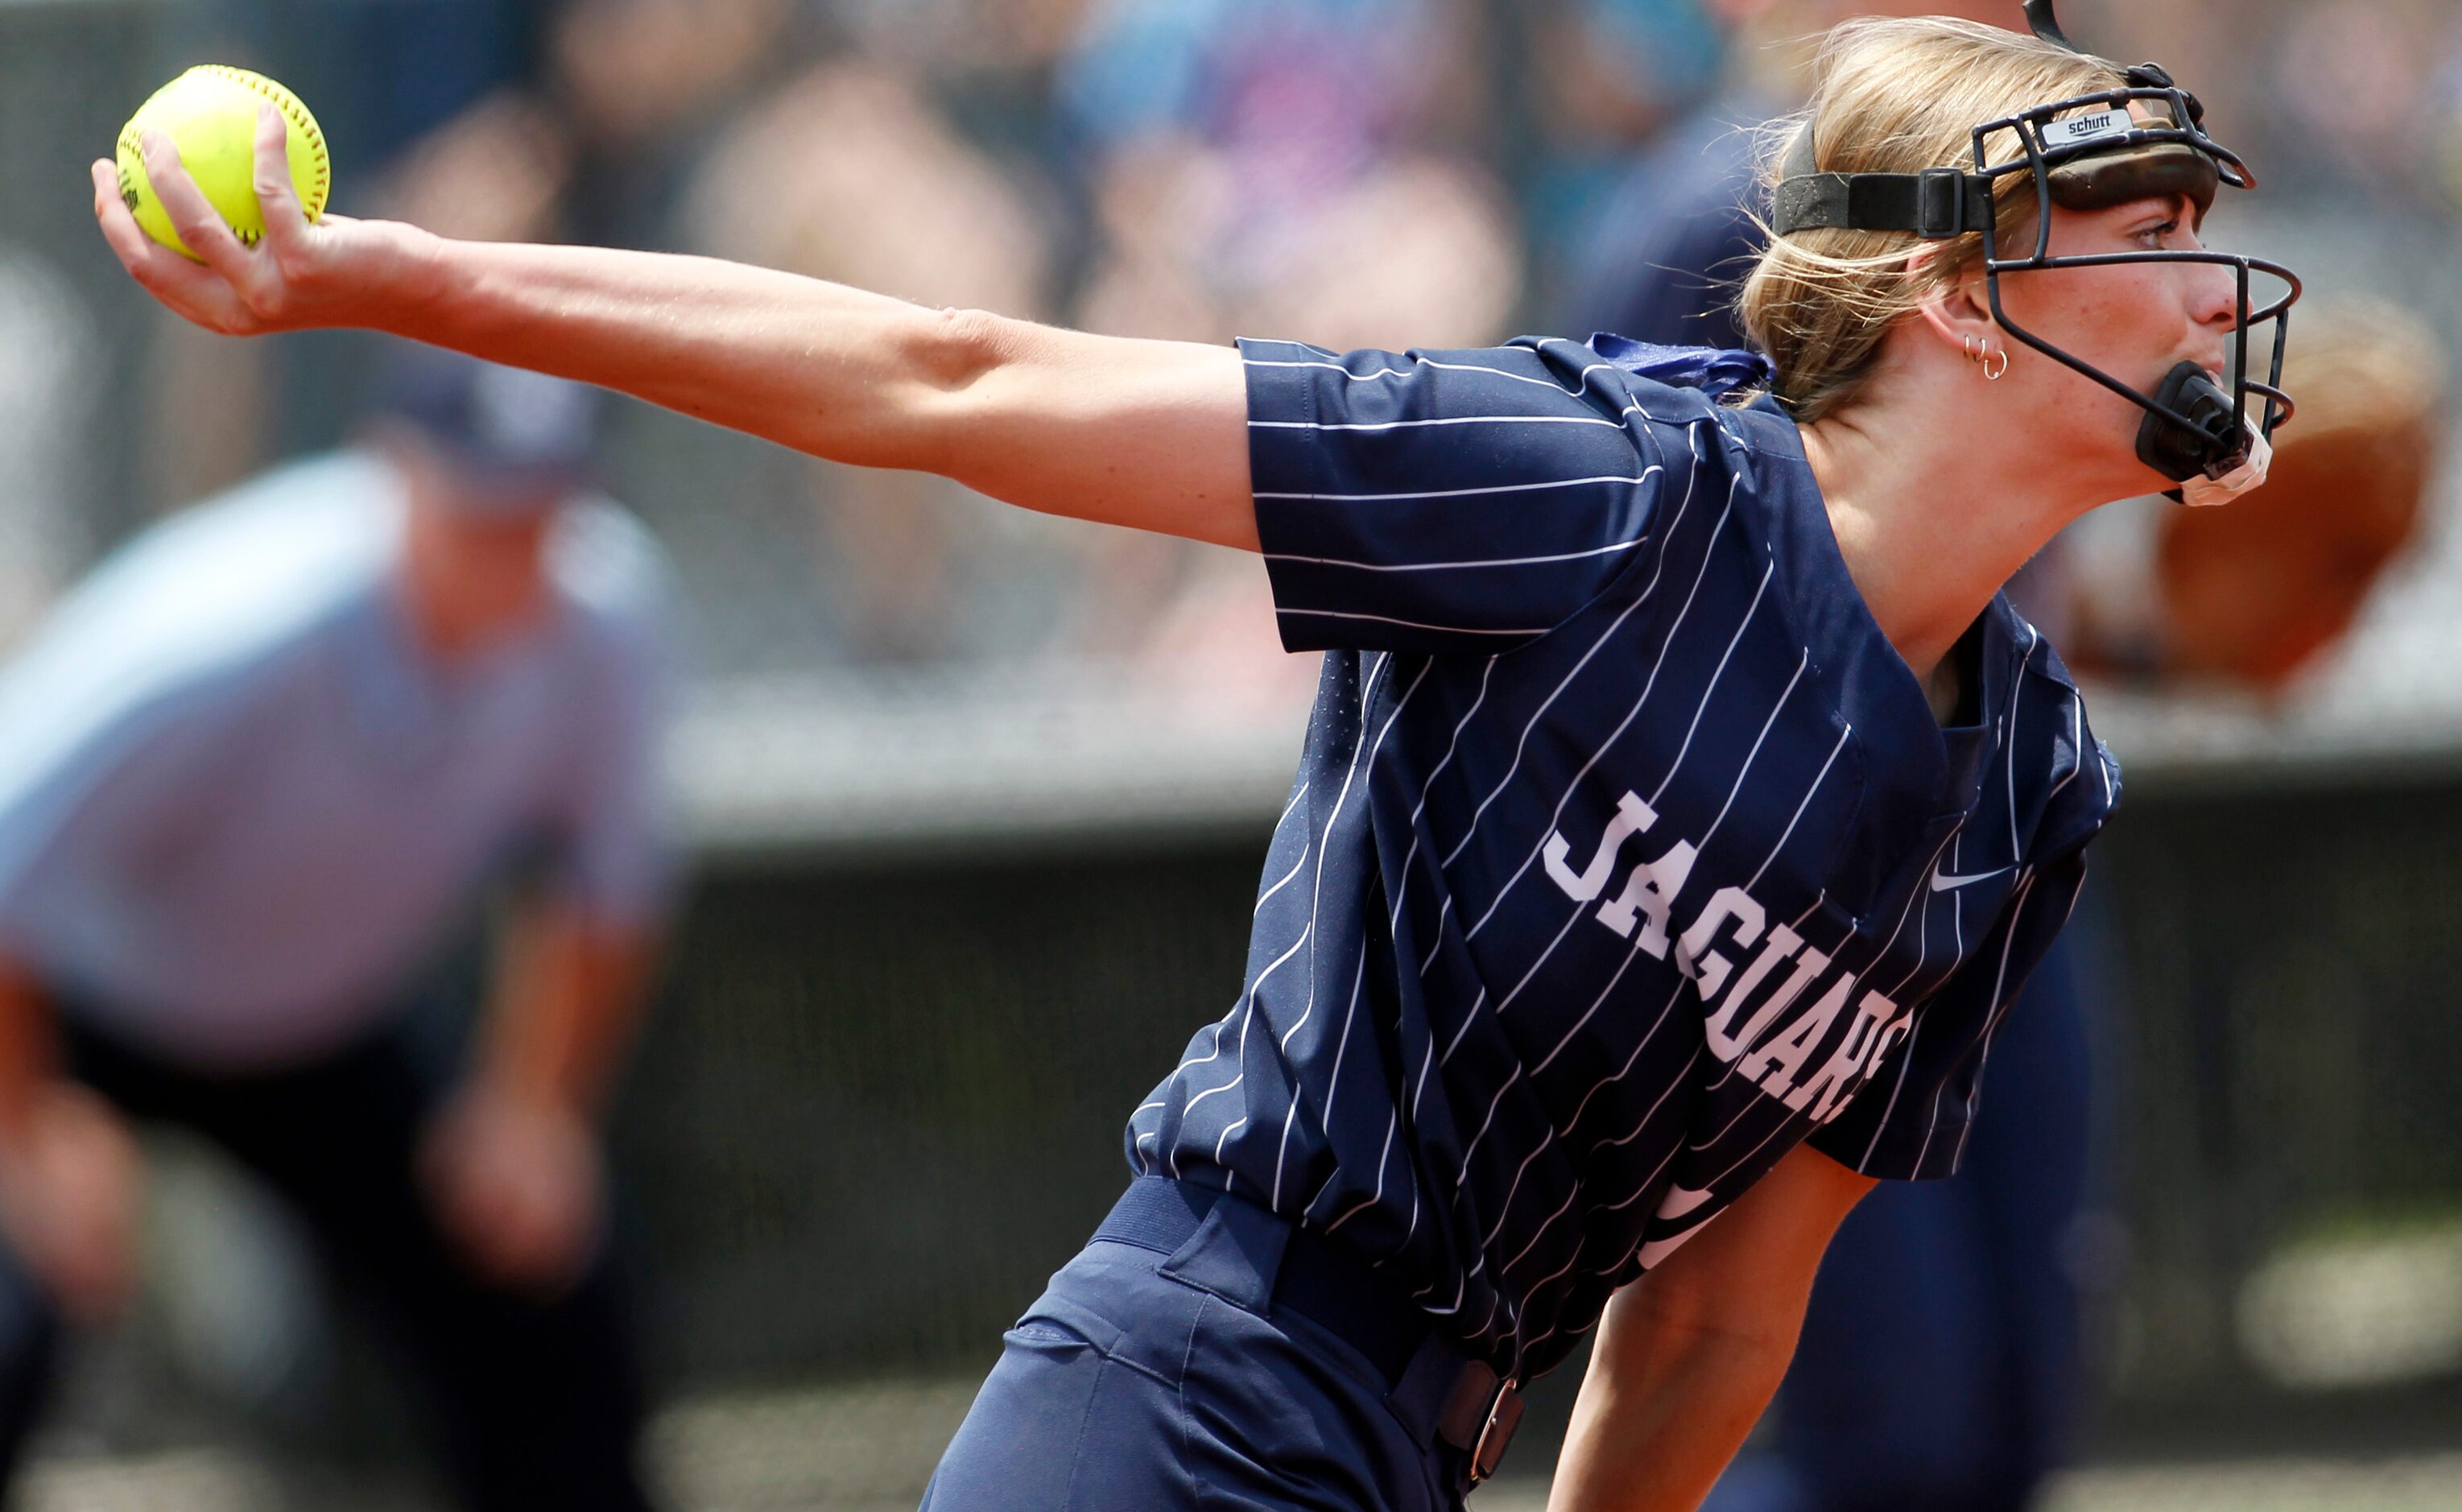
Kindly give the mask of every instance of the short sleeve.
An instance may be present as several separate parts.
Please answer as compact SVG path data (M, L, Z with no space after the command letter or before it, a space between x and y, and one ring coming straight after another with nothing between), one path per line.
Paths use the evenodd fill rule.
M1945 1177L1955 1174L1979 1105L1993 1039L2004 1016L2067 921L2084 876L2085 859L2082 846L2033 871L2013 892L1989 936L1949 981L1917 1010L1907 1036L1830 1123L1815 1132L1806 1142L1860 1174L1881 1179L1909 1180Z
M0 949L37 965L51 965L72 937L95 926L80 907L92 879L127 870L184 825L203 820L206 812L190 800L184 774L229 753L236 731L201 699L87 699L84 707L47 681L47 667L15 669L0 709L24 717L7 722L15 736L0 753Z
M1492 655L1544 636L1599 596L1649 545L1652 522L1669 484L1665 442L1633 395L1636 380L1582 345L1550 339L1474 351L1336 354L1288 342L1242 341L1257 521L1285 645L1292 652L1339 648ZM1676 465L1690 467L1692 453L1677 442ZM1661 389L1672 404L1698 399Z

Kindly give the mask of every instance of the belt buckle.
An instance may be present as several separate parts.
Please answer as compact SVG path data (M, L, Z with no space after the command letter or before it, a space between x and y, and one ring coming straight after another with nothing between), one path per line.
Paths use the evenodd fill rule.
M1500 1379L1483 1415L1483 1420L1471 1453L1469 1480L1473 1488L1493 1477L1514 1435L1524 1410L1524 1403L1511 1379Z

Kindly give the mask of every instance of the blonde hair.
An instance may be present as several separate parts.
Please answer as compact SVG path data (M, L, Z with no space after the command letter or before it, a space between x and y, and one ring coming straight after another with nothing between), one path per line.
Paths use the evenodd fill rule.
M1763 190L1774 189L1788 151L1810 122L1817 122L1816 160L1822 172L1910 174L1935 167L1974 166L1974 127L2041 104L2124 87L2120 66L1987 25L1940 17L1892 19L1866 17L1846 22L1828 32L1819 54L1816 89L1807 114L1772 126L1763 140L1760 176ZM1778 367L1777 396L1801 422L1813 422L1850 401L1872 371L1889 329L1938 289L1958 279L1983 255L1981 231L1930 244L1911 232L1824 228L1767 238L1767 247L1744 283L1739 306L1742 327ZM2037 201L2029 175L2010 174L1996 188L1996 237L2004 256L2019 235L2030 235ZM1990 144L1997 162L2020 151L2013 133ZM1928 246L1935 254L1910 265L1910 254Z

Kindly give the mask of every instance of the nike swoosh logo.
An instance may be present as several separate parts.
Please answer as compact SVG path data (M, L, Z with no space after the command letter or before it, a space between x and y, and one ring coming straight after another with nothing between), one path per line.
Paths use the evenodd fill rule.
M1931 880L1932 890L1935 892L1954 890L2007 873L2011 869L2005 866L1989 872L1965 875L1954 875L1935 871Z

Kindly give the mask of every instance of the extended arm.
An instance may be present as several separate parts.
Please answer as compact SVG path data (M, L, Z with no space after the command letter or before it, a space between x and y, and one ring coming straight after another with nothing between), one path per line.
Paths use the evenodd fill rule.
M594 1124L637 1026L655 942L648 929L607 929L569 903L541 899L519 909L502 950L489 1013L464 1085L439 1113L424 1141L422 1170L439 1217L481 1274L501 1284L552 1294L573 1279L590 1257L600 1226L604 1189Z
M95 164L96 212L107 241L138 282L184 317L228 335L342 325L377 330L596 384L836 462L935 472L1026 508L1255 550L1241 361L1231 348L1090 335L974 312L937 311L825 282L709 259L592 248L453 242L395 223L304 219L285 170L284 126L269 106L259 134L257 189L269 229L257 248L242 248L157 136L145 143L147 174L183 239L205 260L201 267L148 240L120 200L111 163Z
M582 1117L597 1116L638 1022L645 980L657 950L652 930L600 925L569 902L539 900L520 909L506 941L474 1077L526 1101L557 1105Z
M138 1151L121 1119L98 1097L63 1074L56 1021L47 994L32 973L9 955L0 954L0 1227L24 1262L70 1316L90 1322L111 1315L133 1286Z
M1836 1226L1873 1183L1810 1148L1798 1147L1701 1233L1612 1299L1602 1323L1549 1501L1550 1512L1686 1512L1698 1505L1774 1394L1793 1353L1815 1271Z

